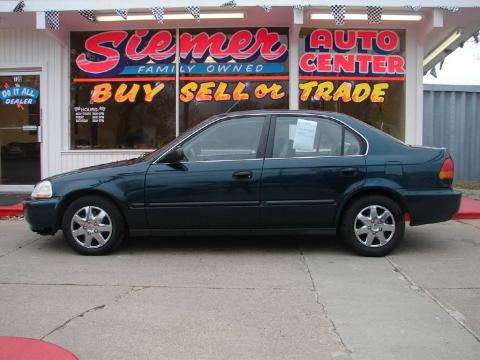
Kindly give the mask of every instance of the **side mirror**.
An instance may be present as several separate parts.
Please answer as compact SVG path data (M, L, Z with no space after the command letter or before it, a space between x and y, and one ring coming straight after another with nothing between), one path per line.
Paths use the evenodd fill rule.
M179 147L172 150L167 154L163 157L162 162L165 163L177 163L183 160L184 160L184 153L182 148L180 147Z

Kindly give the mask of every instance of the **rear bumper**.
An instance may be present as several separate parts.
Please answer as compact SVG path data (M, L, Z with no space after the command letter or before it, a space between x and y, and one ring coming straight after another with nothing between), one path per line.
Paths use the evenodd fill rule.
M402 192L407 207L410 214L410 225L418 225L441 222L449 220L458 212L461 200L461 193L451 189L441 189L437 190L413 191L406 191Z
M54 234L58 229L57 214L58 206L60 202L60 198L50 198L52 199L32 200L28 200L24 201L24 215L25 219L29 224L32 231L42 234Z

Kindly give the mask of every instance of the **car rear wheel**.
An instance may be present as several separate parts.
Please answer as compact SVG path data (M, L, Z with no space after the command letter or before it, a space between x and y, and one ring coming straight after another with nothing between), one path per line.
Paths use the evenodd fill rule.
M123 240L125 236L125 226L123 218L119 210L111 201L99 196L86 196L73 201L67 208L62 221L62 228L64 236L68 244L77 252L84 255L102 255L110 252L117 248Z
M402 211L396 202L389 198L384 196L374 195L376 196L366 196L358 199L353 202L346 211L342 220L340 232L343 239L354 251L361 255L368 256L385 256L396 247L403 237L405 228L405 224Z

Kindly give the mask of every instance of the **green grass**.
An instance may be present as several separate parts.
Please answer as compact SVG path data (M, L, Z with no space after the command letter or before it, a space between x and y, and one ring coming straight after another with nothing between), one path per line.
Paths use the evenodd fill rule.
M480 180L458 180L453 183L453 186L456 188L466 189L473 190L480 190Z

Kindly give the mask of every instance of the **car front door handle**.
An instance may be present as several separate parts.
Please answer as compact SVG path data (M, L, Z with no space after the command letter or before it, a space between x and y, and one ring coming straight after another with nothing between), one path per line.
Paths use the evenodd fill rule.
M357 168L350 167L348 168L344 168L340 171L343 176L351 176L355 175L358 171Z
M238 171L233 173L232 176L233 178L240 179L250 179L254 176L253 175L252 171L244 170L242 171Z

